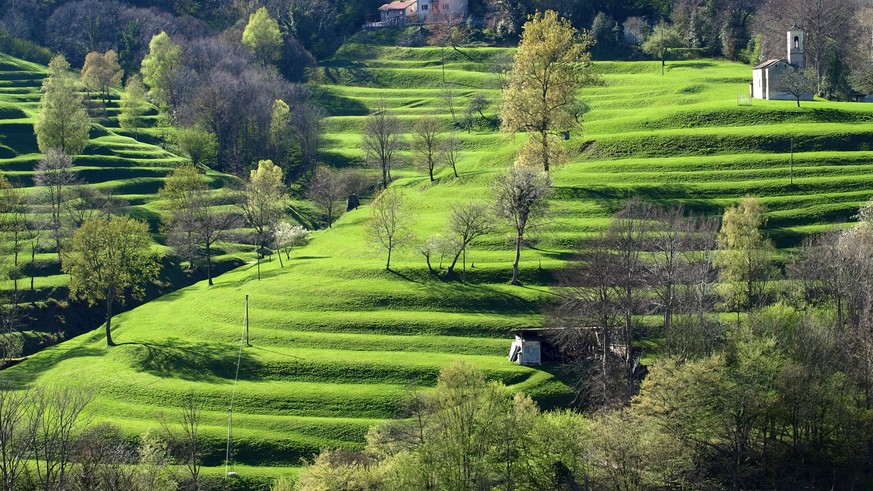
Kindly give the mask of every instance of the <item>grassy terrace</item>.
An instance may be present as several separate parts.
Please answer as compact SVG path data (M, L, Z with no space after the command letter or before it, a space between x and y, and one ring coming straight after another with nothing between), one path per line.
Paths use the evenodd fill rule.
M508 287L513 252L502 233L480 240L467 255L467 284L441 282L427 275L423 258L410 251L395 257L395 273L383 272L384 258L363 243L367 204L343 216L332 229L315 232L312 244L294 251L284 269L275 261L263 264L261 282L250 264L219 277L214 287L198 284L152 301L117 318L117 347L107 351L99 330L47 350L0 375L22 383L57 379L102 389L92 410L97 418L116 421L132 435L158 426L159 413L171 415L191 392L203 400L205 432L210 443L209 465L221 465L228 399L235 390L236 462L250 466L244 472L272 474L325 446L359 448L369 425L390 416L410 385L429 386L440 368L458 357L481 367L492 377L535 396L545 407L566 401L570 390L547 370L524 368L505 361L510 329L542 324L542 306L555 296L550 274L562 265L577 241L604 228L624 199L637 194L662 203L682 203L699 212L717 214L736 199L750 192L762 198L770 210L769 233L784 247L837 221L847 220L872 193L873 105L812 102L797 110L793 102L755 101L753 106L736 106L737 95L747 93L751 70L745 65L706 60L670 63L664 78L657 62L597 63L604 85L582 91L589 108L583 130L571 135L572 160L554 172L554 219L543 229L536 249L523 252L521 270L526 287ZM405 123L434 112L449 123L449 111L441 98L442 56L446 56L445 77L455 87L460 114L471 96L482 91L495 101L500 94L488 62L507 50L491 48L468 49L396 48L361 38L347 45L311 75L330 111L322 159L338 167L363 166L359 133L368 109L383 99ZM523 136L509 137L485 129L459 133L465 144L457 180L448 169L440 169L435 184L408 162L395 170L395 185L403 189L415 211L421 239L442 229L453 201L486 197L492 176L507 165ZM242 351L239 382L233 383L246 295L250 295L251 345ZM131 164L92 174L124 185L124 169L149 167ZM140 175L135 194L148 197L150 176ZM15 162L14 172L29 172L18 152L0 165ZM794 183L789 183L790 138L795 146ZM122 136L106 136L106 145L133 144ZM155 204L140 196L145 211ZM5 129L0 145L11 146ZM104 169L92 161L77 165ZM493 119L497 104L486 111Z
M156 112L152 110L144 118L145 129L140 129L137 142L133 131L117 128L118 93L107 109L105 117L94 118L89 143L82 155L75 157L74 168L79 180L86 185L108 191L129 204L127 212L139 219L147 221L155 234L156 248L165 252L164 239L160 234L160 222L166 211L156 195L168 174L184 160L156 145L158 138L166 129L157 126ZM22 187L28 196L36 195L34 170L41 157L32 130L39 104L41 83L46 74L45 67L0 54L0 172L17 187ZM51 235L47 231L39 241L40 249L34 265L30 265L30 244L24 242L20 262L24 267L25 278L19 282L19 288L24 291L23 302L39 307L55 302L66 302L67 277L62 273ZM41 332L56 332L50 316L36 314L38 319L28 326L35 342ZM229 177L211 171L207 176L211 186L220 194ZM236 247L231 247L223 257L220 253L217 262L235 260ZM48 216L48 207L34 207L34 213ZM8 292L13 288L11 282L4 282L0 287ZM34 273L34 290L30 290L30 271ZM176 277L163 279L173 283L185 280ZM8 242L2 245L6 251L12 244ZM69 319L67 323L76 324L79 319ZM53 309L50 305L43 312Z

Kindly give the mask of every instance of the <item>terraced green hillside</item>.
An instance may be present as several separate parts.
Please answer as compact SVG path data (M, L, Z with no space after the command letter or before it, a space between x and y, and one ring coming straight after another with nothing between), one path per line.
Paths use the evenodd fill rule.
M73 170L84 185L112 192L113 196L128 203L126 212L149 223L160 245L163 241L159 225L166 211L158 200L157 192L170 172L185 160L154 144L166 129L157 125L156 111L152 110L143 118L146 128L139 131L137 142L133 131L117 128L117 94L103 116L95 117L88 145L82 155L75 158ZM39 104L41 83L46 74L45 67L0 54L0 172L17 187L22 187L29 198L35 198L38 191L34 186L35 168L41 156L37 147L33 126ZM75 331L77 324L90 322L81 318L82 314L56 309L66 303L68 278L62 273L52 237L46 230L37 241L39 251L31 265L29 236L23 243L19 262L24 276L19 282L19 290L23 292L21 302L30 306L27 330L33 343L41 337L38 333L52 333L59 330L55 316L69 317L61 322ZM206 177L219 194L229 177L211 171ZM39 205L37 200L33 206L33 221L39 222L39 214L48 217L48 207ZM4 282L1 287L8 293L14 288L11 282ZM172 282L185 281L181 278L163 278ZM31 273L34 277L32 290L30 282ZM232 259L227 255L217 261ZM11 245L7 239L4 251Z
M395 414L395 404L411 386L431 385L439 368L460 357L519 390L529 392L546 406L566 402L570 390L548 369L521 368L506 361L510 329L542 324L542 306L554 296L551 272L562 266L577 240L604 228L610 215L632 194L666 203L681 202L696 210L714 214L745 193L759 194L770 208L770 232L785 246L835 220L846 220L873 191L871 168L873 106L815 102L798 109L790 102L755 101L753 106L736 106L737 95L748 93L749 67L742 65L706 60L671 63L664 78L657 63L598 63L604 84L582 92L590 107L583 131L571 135L572 162L555 171L554 219L541 231L536 249L523 252L521 269L525 287L508 286L513 252L501 233L476 243L467 256L467 283L440 281L427 275L423 258L409 250L391 262L396 272L385 272L382 254L364 245L367 205L344 215L332 229L317 232L311 244L295 251L284 269L275 261L264 266L264 279L258 282L252 265L221 276L213 288L199 284L164 297L118 317L115 338L123 345L107 350L98 331L50 349L3 373L1 377L23 383L59 379L102 389L93 410L97 418L118 422L132 435L158 426L159 413L171 414L193 392L203 404L205 433L210 441L209 465L222 464L228 405L234 397L235 463L249 465L242 473L276 473L325 446L359 448L369 425ZM453 50L383 46L362 36L313 73L330 111L323 160L340 167L363 165L359 133L368 109L382 100L410 125L418 115L436 113L448 123L451 117L441 96L443 71L459 96L459 107L479 91L498 99L497 79L488 64L504 50L489 48ZM453 201L487 198L490 178L511 161L516 139L485 129L459 133L465 145L458 179L442 168L435 183L408 163L395 172L396 182L412 203L421 239L443 229ZM246 297L250 295L251 345L241 350L240 379L234 380ZM788 182L790 137L796 150L793 185ZM494 117L496 102L485 114Z

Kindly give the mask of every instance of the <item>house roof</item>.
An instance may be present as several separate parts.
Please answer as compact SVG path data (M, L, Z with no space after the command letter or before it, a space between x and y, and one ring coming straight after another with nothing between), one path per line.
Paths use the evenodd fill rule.
M417 3L417 0L408 0L406 1L396 1L389 3L380 6L378 10L382 11L395 10L404 10L413 4Z
M754 67L755 70L768 68L784 60L780 59L772 59L764 62Z
M802 28L798 26L796 22L795 22L791 28L789 30L793 31L798 30L802 30Z

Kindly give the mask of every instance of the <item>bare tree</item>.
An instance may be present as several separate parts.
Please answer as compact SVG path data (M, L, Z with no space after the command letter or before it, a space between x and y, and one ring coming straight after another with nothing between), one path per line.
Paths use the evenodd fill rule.
M572 267L560 273L560 284L565 287L557 307L551 312L549 324L558 328L552 336L553 341L564 357L567 367L575 381L575 391L584 404L591 407L608 407L618 402L623 403L625 380L624 364L612 349L618 329L621 311L620 292L615 280L619 267L618 260L612 249L612 241L604 232L596 237L578 244L579 251Z
M75 173L72 169L72 159L60 150L50 149L39 162L36 169L35 184L42 188L44 200L50 206L50 219L48 224L55 241L56 251L60 261L63 236L63 229L62 214L68 187L75 185L77 181Z
M412 217L401 192L394 188L390 188L383 191L374 201L371 206L370 220L367 229L368 237L373 244L382 247L387 251L386 270L389 271L393 252L408 245L415 239L411 225Z
M381 101L371 114L367 118L364 129L363 144L367 161L370 165L381 169L383 189L387 187L391 178L391 170L397 157L396 153L403 145L402 128L398 119L388 111L385 101Z
M497 216L506 220L512 225L516 234L515 245L515 257L511 282L514 285L521 285L518 276L519 261L526 231L538 220L543 218L548 208L548 198L551 182L548 173L540 172L534 168L515 165L504 173L498 175L493 184L493 191L495 199L495 208Z
M33 429L31 445L36 475L41 488L47 491L58 489L67 489L68 472L71 462L76 432L84 423L81 416L84 409L93 399L95 393L82 387L66 386L38 387L32 391L33 403L30 414Z
M800 102L803 97L807 96L811 97L815 87L815 80L811 77L809 72L805 70L796 70L789 68L782 75L778 77L776 85L786 92L794 97L796 101L797 107L801 107Z
M616 256L615 282L618 289L618 297L624 320L620 336L627 386L627 401L632 394L634 382L633 375L634 362L633 343L636 337L634 316L640 312L642 290L645 285L646 265L641 257L646 245L649 226L647 218L651 214L650 207L638 198L632 198L614 217L606 234Z
M308 102L295 105L291 117L291 125L299 147L301 163L304 171L311 173L315 171L316 167L323 129L323 120L326 115L325 110L314 104Z
M428 238L419 244L417 249L419 253L425 257L428 268L429 274L435 274L438 272L433 268L432 261L437 258L439 262L439 268L442 269L442 262L446 255L452 254L452 241L446 239L441 233Z
M33 397L29 390L16 390L11 387L1 387L0 392L0 475L2 479L4 491L15 491L19 477L25 470L27 457L34 442L30 435L34 434L31 425L35 422L28 414Z
M170 444L184 464L189 478L189 488L193 491L199 491L201 487L202 447L202 439L200 435L201 405L193 394L189 394L185 400L185 404L178 411L176 423L180 426L179 432L171 427L167 421L162 420L161 425Z
M444 81L441 96L442 101L452 117L452 121L453 125L457 125L458 119L456 115L457 99L456 91L453 85Z
M421 160L419 166L427 170L432 183L434 180L434 171L437 160L437 155L440 144L439 134L442 126L437 118L431 116L424 116L416 121L412 126L413 133L412 148L418 155Z
M346 196L346 187L341 176L335 171L323 166L319 166L309 180L306 196L316 204L324 213L329 228L332 228L332 224L338 213L342 211L342 203Z
M446 234L454 245L453 259L446 271L444 277L451 279L457 277L454 269L461 255L466 253L467 246L476 239L491 232L493 228L493 221L486 204L478 201L467 201L453 205Z
M443 164L451 168L455 178L459 177L458 175L457 166L461 150L461 141L457 136L454 130L452 130L447 138L442 141L440 145L440 151L439 156Z

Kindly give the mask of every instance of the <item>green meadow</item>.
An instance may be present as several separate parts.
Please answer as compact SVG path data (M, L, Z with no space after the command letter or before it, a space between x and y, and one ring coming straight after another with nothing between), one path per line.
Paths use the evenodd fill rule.
M148 223L155 236L155 247L164 257L166 268L161 281L169 285L183 284L187 281L170 259L162 232L161 221L167 212L157 193L172 170L186 160L157 145L169 130L161 125L155 109L151 108L142 119L144 127L136 132L118 128L118 94L117 90L104 113L94 117L89 143L82 154L75 157L73 170L81 184L107 192L126 203L125 212ZM40 191L34 187L35 169L41 157L33 130L33 126L39 105L41 83L47 72L45 67L11 57L0 53L0 172L32 201ZM83 321L80 313L64 312L67 302L67 276L62 273L51 232L45 229L39 236L37 253L31 263L31 242L27 236L22 242L19 263L23 276L18 286L27 315L33 316L25 331L29 352L45 338L62 329L52 317L59 314L67 328ZM243 262L239 259L241 247L237 245L225 245L216 259L223 269ZM209 184L219 195L232 178L210 170L207 174ZM47 205L33 204L29 218L35 221L46 220L50 213ZM12 282L3 282L2 288L8 295L14 288ZM3 250L11 250L12 242L6 236ZM4 267L11 265L11 258L4 257ZM97 101L97 94L91 94L91 101ZM33 275L33 289L29 282Z
M207 466L223 469L228 407L233 399L234 461L241 475L280 475L323 448L361 448L369 426L397 414L397 403L410 391L432 386L440 367L463 358L513 389L529 393L545 408L570 402L572 392L552 367L524 368L506 361L512 329L543 325L545 307L557 296L553 273L565 265L577 242L606 228L610 216L632 195L663 204L682 204L696 213L717 215L743 195L758 195L769 208L768 232L780 247L789 247L836 222L846 222L873 193L873 105L828 102L754 101L751 106L737 104L739 94L748 94L751 67L717 60L670 61L663 77L658 62L597 62L601 83L581 91L588 108L581 130L572 131L567 146L572 159L553 172L552 215L540 228L534 248L522 251L522 287L508 286L514 254L506 229L473 243L462 266L467 282L444 282L427 274L424 258L410 249L392 259L393 272L384 271L384 253L365 244L368 203L342 216L331 229L315 231L309 245L295 249L283 268L275 258L261 264L261 281L251 263L220 276L212 288L200 283L164 296L116 317L114 338L122 345L108 350L99 329L43 351L0 374L0 378L19 384L47 382L77 384L100 390L90 410L95 419L118 423L131 436L160 429L161 418L172 421L190 394L202 404ZM498 112L499 82L490 65L512 50L496 48L398 48L365 31L310 74L328 112L322 160L340 169L364 166L360 135L368 109L383 101L409 127L420 115L436 114L449 126L451 114L443 97L443 75L454 91L459 116L471 97L481 92L493 101L484 114L493 120ZM457 132L464 145L457 178L441 167L434 182L413 165L413 154L404 151L393 182L408 198L420 240L444 229L452 203L473 199L488 200L491 179L512 162L514 150L526 136L502 135L486 124ZM141 214L156 213L155 187L179 159L150 144L138 144L122 132L109 128L88 147L106 151L76 164L92 171L95 184L114 183ZM36 106L41 68L4 58L0 81L0 169L26 177L38 158L29 128ZM247 295L249 299L250 344L241 348ZM44 280L63 289L57 271ZM310 207L297 199L294 207Z

